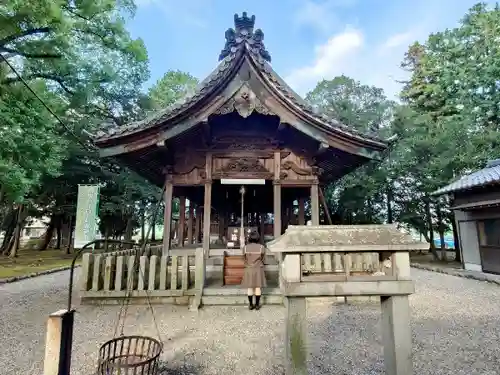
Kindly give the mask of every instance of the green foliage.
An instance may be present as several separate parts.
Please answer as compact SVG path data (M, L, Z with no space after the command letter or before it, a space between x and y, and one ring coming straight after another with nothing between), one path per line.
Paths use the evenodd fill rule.
M401 203L407 206L405 212L419 215L411 196L418 198L427 196L432 192L462 175L482 167L488 159L498 158L500 154L498 133L500 124L499 119L500 88L498 78L500 74L500 49L497 42L500 37L500 10L497 4L492 10L482 3L471 8L456 28L432 34L424 44L415 43L410 47L401 66L412 73L400 96L407 106L406 120L395 128L401 139L395 152L398 161L395 172L405 189L405 198ZM446 211L447 220L445 224L449 225L450 213Z
M499 139L500 89L498 78L500 74L500 9L497 4L493 9L484 4L476 4L463 18L457 27L430 35L427 41L410 45L401 66L410 72L410 79L405 84L401 94L403 105L397 105L385 99L381 90L363 85L345 76L322 82L307 97L309 101L331 116L361 131L376 133L385 137L394 133L398 139L383 163L366 165L328 188L327 197L338 221L348 223L381 222L389 220L389 202L392 219L417 230L427 237L432 230L429 226L429 217L433 226L441 231L451 228L451 213L441 206L444 217L437 215L438 207L446 203L443 198L433 199L431 193L462 175L484 166L486 160L500 157Z
M346 76L340 76L328 81L326 80L321 81L312 92L307 94L306 99L324 113L361 132L375 134L382 138L392 135L392 121L397 107L396 103L386 98L382 89L365 85ZM385 194L387 187L387 164L370 163L345 177L327 189L327 199L337 221L350 224L380 222L385 220L384 212L385 208Z
M45 0L15 1L0 4L0 53L14 66L48 106L57 113L80 140L85 139L83 129L92 132L104 122L110 121L120 124L143 116L145 100L139 89L149 76L147 53L141 40L132 40L125 26L126 18L133 15L135 8L133 0L115 0L51 1ZM136 210L120 208L133 206L138 197L151 197L150 185L111 161L102 162L91 148L82 146L43 106L21 83L5 62L0 59L0 202L8 211L12 202L25 200L38 210L38 215L48 215L60 222L74 215L78 184L98 183L103 186L103 215L107 214L113 204L121 216L135 214ZM125 192L116 190L117 181L126 185Z
M125 28L125 16L132 16L136 6L132 0L86 0L80 1L44 0L19 1L15 0L0 6L0 52L22 69L24 77L29 80L42 79L55 90L67 96L70 101L70 106L91 115L118 120L115 113L133 108L137 99L140 86L148 76L147 53L141 40L132 40ZM17 81L17 77L7 76L0 83L7 84Z
M457 27L433 34L424 42L411 44L401 66L411 73L401 93L402 104L386 99L382 89L362 84L346 76L321 81L307 96L308 101L324 113L362 132L385 138L397 134L398 140L382 162L368 164L327 188L326 195L336 223L365 223L395 221L416 229L426 236L429 229L427 217L436 223L435 207L441 201L431 201L431 211L425 203L433 191L467 172L483 166L486 160L500 156L500 93L500 8L478 4L467 12ZM0 53L9 61L77 136L83 139L83 128L90 132L109 121L119 125L144 117L149 109L164 109L196 89L197 79L185 72L169 71L144 96L140 88L148 77L148 57L142 41L132 39L124 26L135 10L134 0L11 0L0 5ZM79 144L25 87L4 62L0 59L0 204L3 210L0 219L3 228L14 222L17 203L24 203L23 214L47 215L59 222L68 221L75 211L78 184L101 184L101 232L115 236L128 236L143 222L150 222L160 191L113 160L101 160L95 151ZM444 226L449 225L449 211L444 210ZM160 214L155 223L161 223L164 217Z
M3 199L13 202L20 202L31 190L37 186L44 175L53 177L59 175L62 160L66 155L66 143L64 139L59 139L59 125L55 120L27 90L19 84L11 85L7 91L0 86L0 187L3 192ZM36 89L56 106L58 104L56 98L48 92L44 84L40 82L36 85Z
M392 120L395 103L387 99L382 89L373 86L363 85L359 82L343 75L335 77L331 80L324 80L318 83L314 90L306 95L306 99L314 106L319 108L322 112L331 117L350 127L365 133L381 133L389 127Z
M156 109L164 109L170 106L178 100L194 91L199 81L188 73L177 71L168 71L165 75L156 82L149 91L149 96L152 102L152 107Z

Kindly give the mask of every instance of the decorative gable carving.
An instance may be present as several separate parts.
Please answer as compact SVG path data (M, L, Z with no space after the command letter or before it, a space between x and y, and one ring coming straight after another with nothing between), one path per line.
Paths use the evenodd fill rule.
M251 115L254 111L266 115L276 115L261 102L257 96L248 86L249 85L244 84L237 92L234 96L221 106L215 113L222 115L237 111L242 118L246 118Z

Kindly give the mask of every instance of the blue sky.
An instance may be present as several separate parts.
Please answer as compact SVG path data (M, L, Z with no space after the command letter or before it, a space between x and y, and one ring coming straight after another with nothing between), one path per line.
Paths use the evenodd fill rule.
M224 45L224 31L234 24L233 15L245 11L256 16L256 28L261 28L265 35L264 42L272 57L273 68L302 96L313 88L318 81L344 74L368 84L383 88L389 97L395 97L401 86L395 81L405 79L405 73L398 67L409 44L416 40L424 41L430 33L454 27L467 10L478 1L470 0L251 0L136 0L138 8L135 18L129 22L128 27L133 37L143 38L149 54L151 75L148 86L152 84L170 69L186 71L202 80L216 67L219 53Z

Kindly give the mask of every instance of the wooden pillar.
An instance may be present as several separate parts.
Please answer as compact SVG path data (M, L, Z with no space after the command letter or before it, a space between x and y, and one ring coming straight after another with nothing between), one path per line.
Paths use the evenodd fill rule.
M311 217L312 225L319 225L319 197L318 184L316 183L312 185L311 186Z
M44 366L43 375L62 375L70 373L73 330L74 314L74 310L69 311L65 310L61 310L49 315L47 325Z
M163 239L163 243L162 254L167 256L170 249L171 239L172 212L172 204L173 186L172 182L168 181L166 185L164 196L164 207L165 205L164 214L164 222Z
M260 213L259 216L259 224L260 238L261 244L264 244L265 242L265 215L264 213Z
M200 243L201 241L201 220L202 212L201 207L197 205L196 207L195 214L195 220L194 239L195 243Z
M409 298L405 294L404 296L397 296L381 297L382 317L382 328L384 351L384 361L387 375L410 375L413 373L412 368L412 347L411 336L410 317Z
M223 232L224 230L224 236L226 236L226 241L229 241L228 231L230 219L230 213L226 211L224 213L224 227Z
M274 220L273 231L274 239L281 235L282 224L281 219L281 187L280 183L281 163L281 151L274 151L274 172L273 195L273 206Z
M289 212L288 202L286 201L284 202L282 202L282 220L281 233L284 233L286 229L289 224L290 219Z
M211 181L205 183L204 202L203 226L203 247L206 257L208 257L209 253L210 240L211 208L212 183Z
M203 243L203 247L205 255L208 259L209 253L210 242L211 212L211 207L212 185L212 154L208 151L206 155L205 171L206 177L204 189L204 199L203 222L203 235L202 239Z
M327 221L328 225L333 225L332 219L330 213L329 206L328 208L327 202L324 195L323 190L321 186L319 186L318 189L319 193L319 197L323 206L324 211Z
M282 224L281 223L281 186L278 182L273 185L274 194L274 198L273 196L274 202L273 201L274 206L274 238L276 238L281 235Z
M189 204L189 211L188 216L189 214L188 221L187 239L187 243L190 245L193 244L193 235L194 215L194 205L192 201L190 199Z
M301 225L305 225L305 199L304 197L300 197L298 200L298 224Z
M222 242L225 235L225 217L226 213L224 211L220 211L218 216L219 218L218 229L219 237L219 241L221 241Z
M180 196L179 199L180 203L179 204L179 217L178 238L178 243L179 247L184 247L185 231L185 223L186 201L186 197L184 196Z

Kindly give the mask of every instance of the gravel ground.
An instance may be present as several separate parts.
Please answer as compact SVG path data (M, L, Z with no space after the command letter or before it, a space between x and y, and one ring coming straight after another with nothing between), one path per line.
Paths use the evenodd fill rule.
M419 270L412 270L417 286L417 293L411 297L415 374L500 375L500 287L487 283ZM249 311L242 307L208 307L198 313L189 312L186 307L166 306L155 306L155 313L165 345L163 357L166 374L283 374L283 308L276 306L265 306L260 312ZM323 300L316 300L309 303L310 374L384 374L380 326L380 309L375 305L333 305ZM0 318L0 362L3 375L42 374L46 318L49 313L64 307L66 302L68 271L0 286L1 313ZM99 345L113 336L119 307L113 306L99 307L83 306L78 309L75 327L73 363L73 375L92 375ZM143 307L130 307L125 334L146 334L155 337L156 333L149 309Z

